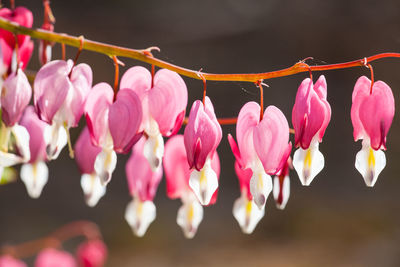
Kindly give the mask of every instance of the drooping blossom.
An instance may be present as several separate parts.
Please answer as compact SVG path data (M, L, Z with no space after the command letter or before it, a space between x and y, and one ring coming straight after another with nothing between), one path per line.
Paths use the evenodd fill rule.
M107 248L103 241L98 239L94 239L96 240L89 240L85 242L78 246L77 253L78 264L79 263L81 267L103 267L106 261L108 252Z
M2 255L4 256L0 256L0 267L27 267L27 266L24 262L13 257L9 255Z
M250 181L253 175L251 168L242 169L237 161L235 161L235 171L238 178L241 192L241 196L234 202L233 210L233 214L238 223L241 228L243 233L250 234L254 231L255 228L258 223L263 217L265 213L265 205L260 209L257 207L253 199L253 197L250 191Z
M94 207L98 202L101 197L105 195L106 191L106 186L101 184L100 178L97 174L94 168L96 158L102 149L92 144L90 135L89 131L87 127L85 127L76 142L74 147L75 153L75 159L78 165L79 169L81 173L81 185L85 198L86 204L91 207Z
M48 169L46 163L46 143L44 137L44 132L46 127L49 127L48 124L39 119L35 111L33 106L28 106L25 110L20 122L21 126L25 127L29 134L29 139L30 161L22 165L20 173L21 179L24 183L30 197L34 198L38 198L48 180Z
M166 69L162 69L156 72L152 81L151 73L145 68L138 65L127 70L121 78L120 88L128 88L133 90L139 97L142 103L143 115L143 120L140 128L148 137L145 146L144 155L148 160L153 170L160 168L164 151L164 145L163 136L168 137L177 133L182 125L187 105L187 101L188 95L185 83L181 77L176 73Z
M289 143L289 128L288 123L284 115L277 107L273 106L266 107L263 118L260 122L260 106L255 102L248 102L242 108L239 113L236 129L236 133L238 146L231 135L227 136L232 150L239 165L243 169L251 168L252 176L250 180L250 191L254 201L261 210L266 202L268 196L272 190L272 180L270 175L279 175L291 152L291 143Z
M153 202L157 189L162 177L162 168L159 168L153 171L150 164L144 155L145 137L142 137L132 149L132 153L126 165L126 173L129 191L133 199L126 207L125 218L128 223L131 227L135 235L142 237L145 233L148 227L156 218L156 208Z
M355 167L362 175L367 186L373 187L377 180L378 176L386 165L386 157L382 150L386 150L386 137L392 123L395 111L395 104L393 94L391 89L387 84L382 81L375 81L371 89L371 81L366 77L362 76L356 82L352 96L352 100L351 117L354 130L354 141L362 139L362 148L356 155Z
M163 162L165 173L167 189L167 196L172 199L180 198L183 205L179 208L177 216L177 224L181 227L186 238L193 238L203 218L203 208L199 201L193 192L189 185L189 181L192 170L190 169L186 154L183 135L175 135L168 140L165 146L165 153ZM218 155L216 151L211 161L211 167L219 178L220 166ZM214 194L210 201L210 205L216 203L218 189Z
M34 266L37 267L55 267L53 266L62 267L77 267L76 261L75 260L73 256L69 253L65 251L59 250L52 248L46 248L39 253L35 261Z
M143 133L138 133L139 127L142 120L142 109L139 97L133 90L127 89L120 89L117 94L114 102L114 92L110 85L106 83L99 83L93 87L88 96L85 106L85 114L88 128L90 133L92 144L103 149L96 158L94 168L97 174L100 178L103 185L106 185L110 180L113 172L116 166L117 158L116 153L128 153L133 145L137 142Z
M92 71L88 64L79 64L75 66L72 60L65 61L63 60L56 60L48 63L41 67L36 76L34 83L34 104L37 112L40 118L52 126L47 128L45 132L45 139L48 144L46 150L48 159L56 159L62 149L67 143L69 127L77 127L77 126L82 115L86 98L92 86Z
M40 40L39 45L39 60L42 65L44 65L50 61L51 61L52 53L52 46L51 42L44 40ZM44 22L41 28L47 31L53 32L54 30L54 25L48 21Z
M289 198L290 194L290 185L289 168L291 165L292 160L291 162L290 156L289 158L285 165L280 174L274 177L273 194L277 208L282 210L285 208Z
M17 60L16 45L16 39L13 33L0 28L0 45L2 54L1 57L7 69L7 73L9 74L13 72L17 69L17 62L20 62L21 64L20 68L25 69L30 59L33 49L33 43L28 35L23 35L21 34L17 35L18 47L18 52L19 60ZM29 28L32 27L33 21L33 16L31 11L24 7L17 7L12 10L5 8L0 9L0 17L7 19L18 24Z
M199 100L195 101L192 106L189 117L189 120L184 132L184 142L188 161L190 169L193 169L190 176L189 185L199 200L202 205L208 205L210 202L213 195L218 188L218 176L211 166L212 160L219 144L222 138L222 130L220 125L217 120L211 100L206 96L204 103Z
M322 74L314 85L310 78L303 80L298 89L295 102L292 113L292 121L295 132L295 146L299 148L295 151L293 159L293 165L298 174L300 180L303 185L308 186L319 172L324 168L324 156L318 149L326 129L330 121L331 115L331 109L327 99L327 84L324 76Z

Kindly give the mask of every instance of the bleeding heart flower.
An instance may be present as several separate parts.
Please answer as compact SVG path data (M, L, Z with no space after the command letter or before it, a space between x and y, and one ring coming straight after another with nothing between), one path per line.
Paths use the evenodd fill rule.
M190 175L189 184L202 205L208 205L214 193L218 188L218 176L212 168L211 163L215 152L222 138L222 130L217 120L214 110L213 105L207 96L204 103L199 100L195 101L193 104L190 112L188 124L184 132L184 141L188 162L191 169L195 168Z
M17 60L15 46L16 48L16 40L13 33L0 28L0 43L2 54L2 58L5 65L8 69L7 73L15 72L16 68L16 64ZM17 7L12 10L5 8L0 9L0 16L6 19L28 28L32 27L33 21L33 16L31 11L24 7ZM22 69L26 68L32 53L33 49L33 43L30 39L30 36L20 34L17 35L19 56L19 62L21 62L21 67Z
M51 42L43 40L40 40L39 45L39 60L42 65L44 65L50 61L51 61L52 53L52 46ZM54 26L53 24L49 22L45 22L42 26L41 29L52 32L54 31Z
M182 229L186 238L193 238L197 231L199 225L203 218L203 208L199 201L193 192L189 185L189 181L192 170L189 167L184 142L184 135L175 135L168 140L165 146L165 153L163 162L165 173L167 188L167 196L172 199L180 198L182 202L182 205L178 211L177 222ZM218 155L216 151L211 161L211 166L219 179L220 165ZM216 190L210 201L210 205L216 202L218 190Z
M263 217L265 213L265 209L264 205L261 209L257 208L250 191L250 181L253 175L251 168L242 169L237 161L235 163L235 171L239 180L239 183L241 191L241 195L235 202L233 208L233 214L235 218L238 222L241 228L243 233L250 234L254 231L255 228L258 223Z
M75 67L72 60L65 61L61 60L55 60L44 65L37 73L34 83L34 103L39 116L42 120L52 125L52 127L45 131L45 137L48 144L46 151L49 159L53 159L57 158L60 152L67 142L69 128L77 126L84 110L84 104L92 85L92 69L86 64L80 64Z
M289 143L289 128L288 123L283 113L276 106L270 106L266 108L263 119L260 122L260 106L255 102L249 102L244 105L239 113L236 130L238 144L237 146L232 136L228 134L228 140L232 150L239 165L242 169L246 169L250 168L252 171L252 176L250 180L250 190L254 201L261 210L265 206L266 200L272 189L272 180L270 175L275 175L280 173L290 154L291 150L291 143Z
M331 118L331 109L329 104L326 99L327 97L327 86L325 78L322 74L315 84L308 78L303 80L298 89L295 102L292 113L292 121L295 132L295 146L300 148L294 152L293 165L297 172L302 184L308 186L319 172L324 168L324 156L318 149L320 143Z
M0 256L0 267L27 267L27 266L23 261L16 259L9 255L2 255L4 256Z
M290 156L287 162L282 170L280 174L274 177L273 194L277 208L283 210L285 207L289 198L290 194L290 183L289 170L289 166L291 166L291 162Z
M142 134L138 132L140 124L142 120L142 108L139 98L133 90L127 89L122 89L118 91L115 102L113 104L114 93L112 88L106 83L100 83L95 85L89 94L85 106L85 114L88 127L91 136L91 140L94 145L102 148L95 161L95 169L103 184L107 184L110 181L112 173L115 168L117 158L115 153L125 153L129 152L133 145L138 141Z
M354 130L354 140L363 139L362 148L356 155L355 167L362 175L365 181L366 185L372 187L375 183L380 173L386 165L386 157L382 150L386 150L386 137L392 123L395 111L395 104L393 94L391 89L387 84L382 81L375 81L371 89L371 82L367 77L363 76L357 80L354 89L352 99L351 117Z
M148 138L145 145L145 155L154 171L161 166L164 149L164 142L162 136L168 137L177 133L182 125L187 104L187 90L184 80L176 73L166 69L162 69L156 72L153 82L150 72L143 67L137 66L127 70L121 79L120 88L128 88L133 90L139 97L141 101L143 110L143 120L141 126L141 131L144 131Z
M108 252L107 253L107 248L103 241L98 239L94 239L96 240L90 240L83 243L79 246L76 255L77 253L77 258L80 265L80 266L85 267L100 267L104 266L105 262L106 261Z
M127 206L125 214L125 219L131 227L135 235L140 237L144 235L148 227L154 220L156 216L156 208L153 202L157 189L162 177L162 167L153 172L152 168L143 153L146 140L143 136L133 148L131 155L126 165L126 172L129 191L133 199Z
M35 261L34 266L37 267L55 267L53 266L62 267L77 267L77 265L73 256L69 253L68 252L55 249L51 248L47 248L47 249L42 250L38 255Z
M48 169L45 162L46 158L46 143L44 137L44 132L46 127L50 126L39 119L32 106L28 106L25 110L20 122L21 126L25 127L29 134L29 148L31 156L29 162L22 165L20 173L21 179L25 184L29 196L33 198L38 198L48 180Z
M100 178L97 174L94 168L96 158L102 150L101 148L93 145L91 139L89 131L87 127L85 127L75 144L74 148L75 152L75 159L82 175L81 178L81 185L85 198L86 204L91 207L93 207L98 203L99 199L105 195L106 191L106 186L102 184Z

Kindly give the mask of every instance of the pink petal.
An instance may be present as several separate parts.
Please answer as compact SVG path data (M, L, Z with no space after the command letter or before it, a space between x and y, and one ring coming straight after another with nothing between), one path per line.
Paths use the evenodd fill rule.
M126 165L126 172L128 185L131 196L138 196L141 201L153 200L157 190L160 181L162 177L162 168L158 168L156 172L152 171L148 161L143 155L143 151L145 140L143 136L132 149L132 153Z
M205 104L205 108L200 100L195 101L190 112L188 125L185 129L184 136L185 146L189 164L192 169L194 167L200 171L204 165L207 157L212 156L221 140L222 136L222 130L216 118L211 101L208 97L206 97Z
M220 162L219 157L217 152L215 151L211 160L211 167L217 175L218 181L220 177ZM214 193L208 205L206 206L209 206L215 204L217 200L219 188L214 192Z
M24 110L29 103L31 98L32 93L32 89L29 82L27 78L20 68L17 73L13 73L4 81L3 85L3 89L1 95L1 100L2 118L5 124L10 127L20 120L21 117Z
M77 258L80 264L80 266L85 267L101 267L105 265L106 258L108 253L107 248L104 242L98 239L94 239L96 240L89 240L79 245L77 252Z
M120 89L124 89L128 88L131 89L137 94L142 102L147 94L147 91L150 90L151 86L151 74L146 68L139 66L134 66L136 67L132 67L125 72L121 79L120 84Z
M228 141L230 145L233 154L234 154L236 161L241 168L242 168L243 165L240 152L238 147L234 139L231 134L228 134Z
M187 160L185 147L184 144L184 135L176 135L167 140L165 147L163 163L165 173L167 189L167 196L172 199L179 198L183 197L186 191L191 190L188 183L191 171Z
M368 97L370 91L370 87L371 81L365 76L361 76L357 81L354 88L352 95L352 96L351 118L352 122L354 131L353 132L354 140L356 141L360 139L364 138L365 132L362 122L361 123L359 112L360 106L364 100L364 98Z
M13 10L11 10L7 8L4 8L0 9L0 17L2 17L18 24L26 27L31 28L33 24L33 16L31 11L24 7L17 7ZM7 44L14 49L15 45L15 39L14 34L10 32L3 29L0 29L0 38L4 39ZM26 39L30 38L29 36L20 34L16 36L18 37L18 43L21 45L25 40Z
M85 105L84 110L88 128L91 136L92 143L97 146L100 146L105 143L106 134L109 128L108 121L109 112L109 108L113 102L113 98L114 92L110 85L106 83L100 83L95 85L89 93Z
M0 56L2 60L5 67L5 70L3 71L7 72L7 70L11 64L12 56L13 52L13 48L8 45L4 39L0 38L0 48L1 48L0 52Z
M69 90L72 90L72 85L69 80L68 75L71 69L73 62L71 61L56 60L48 63L41 67L36 76L34 83L34 104L40 118L50 124L51 124L54 116L64 102L67 96Z
M20 125L24 126L27 130L30 136L29 140L30 158L29 163L34 163L38 161L43 161L47 158L46 153L46 144L43 133L45 128L47 124L41 120L39 118L34 110L34 106L28 106L25 110L23 115L19 123Z
M12 257L13 256L7 255L3 255L1 256L0 257L0 267L27 267L27 265L22 261Z
M238 178L241 192L243 192L245 193L248 200L252 200L252 195L250 191L250 181L253 174L252 170L250 168L244 169L241 168L237 161L235 161L235 165L234 166L236 174Z
M20 67L24 70L27 66L32 54L34 46L33 41L30 40L30 38L27 38L23 41L25 42L21 44L19 48L19 54L20 62L22 63L22 67Z
M73 256L69 253L65 251L57 250L52 248L49 248L42 250L38 255L35 261L34 266L37 267L55 267L53 266L62 267L76 267L77 265Z
M142 108L141 103L139 98L134 91L127 89L123 89L118 92L116 101L110 106L109 112L108 123L111 135L113 139L114 149L117 153L127 153L130 149L134 143L133 141L137 141L137 136L138 132L142 119Z
M266 173L270 175L277 174L283 166L282 162L286 161L290 152L291 144L288 144L289 140L289 128L288 123L283 113L275 106L268 106L264 113L264 116L260 123L254 128L253 139L254 137L254 146L258 156L262 163Z
M94 165L96 157L100 153L102 149L92 144L90 135L89 131L86 126L81 133L75 144L74 148L75 152L75 159L82 174L92 174L94 171Z
M149 110L151 115L157 122L161 133L165 136L170 136L175 129L176 132L177 124L177 118L181 116L182 120L178 123L181 125L183 118L181 114L185 112L187 104L187 90L186 85L182 78L175 72L165 69L161 69L154 75L154 87L148 92Z

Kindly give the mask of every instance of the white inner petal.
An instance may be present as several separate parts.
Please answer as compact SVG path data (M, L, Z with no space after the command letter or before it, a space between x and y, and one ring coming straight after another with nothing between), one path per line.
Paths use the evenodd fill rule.
M48 180L48 170L47 166L44 161L40 161L32 164L23 164L20 173L21 179L24 183L26 187L28 194L31 198L38 198L41 193L43 188Z
M252 200L248 200L246 196L243 193L242 196L235 201L233 208L233 215L239 224L241 228L243 233L247 234L251 234L254 230L259 221L262 219L265 213L264 205L261 209L255 206L257 205Z
M136 197L127 205L125 213L125 218L128 223L136 236L141 237L145 234L150 224L155 220L156 216L156 207L152 201L146 201L142 202L139 198Z
M15 138L15 144L22 159L22 162L26 162L30 160L30 154L29 143L30 137L28 132L26 128L23 126L16 124L11 128L11 131Z
M323 169L324 165L324 157L322 153L318 150L319 146L319 142L317 140L313 140L310 145L309 149L303 150L301 147L295 151L293 159L293 165L296 171L303 186L309 186L317 174Z
M162 136L160 132L156 135L149 135L147 140L145 141L143 153L150 165L153 172L154 172L159 168L160 168L162 164L162 160L164 152L164 141Z
M265 172L263 167L262 166L261 162L257 163L252 169L253 173L250 182L250 191L253 197L253 199L255 203L259 208L259 209L263 209L265 205L267 199L272 190L273 187L272 182L272 178L268 175Z
M202 205L208 205L213 195L218 188L218 179L216 174L211 166L211 161L208 157L202 169L198 171L194 169L191 173L189 180L189 185L198 199Z
M44 132L44 137L46 144L46 150L47 158L48 160L52 160L57 159L57 158L62 150L66 145L68 140L68 136L66 131L63 125L58 123L54 123L51 125L46 125Z
M357 153L356 157L355 166L357 170L361 173L367 186L372 187L374 186L376 182L379 175L384 168L386 164L386 158L384 152L380 150L375 151L370 145L369 140L363 140L363 145L361 150Z
M203 218L203 208L201 204L196 200L198 199L194 199L194 201L187 202L183 202L183 205L179 208L177 216L177 223L182 229L186 238L190 239L193 238L197 231L198 227L201 222Z
M100 179L101 184L105 186L106 185L110 182L112 174L115 169L117 161L117 156L114 150L103 148L103 149L97 156L95 160L94 168L95 170L97 175Z
M285 207L289 198L290 194L290 180L289 176L285 176L283 182L283 186L281 187L279 182L279 178L280 177L276 176L274 177L273 194L277 208L283 210ZM281 195L282 199L279 199Z
M81 186L85 196L85 201L88 206L93 207L98 203L99 199L105 195L106 191L106 186L102 186L100 179L96 174L97 173L93 173L91 174L82 174L81 179Z

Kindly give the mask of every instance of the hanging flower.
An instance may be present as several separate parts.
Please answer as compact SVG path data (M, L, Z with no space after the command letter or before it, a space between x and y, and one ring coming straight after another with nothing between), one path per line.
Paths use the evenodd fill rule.
M7 255L2 255L4 256L0 256L0 267L27 267L27 265L22 261L12 257L13 256Z
M39 119L32 106L28 106L25 110L20 122L21 126L25 127L29 134L29 142L30 158L29 162L22 165L20 173L21 179L25 184L29 196L33 198L38 198L48 180L48 169L46 163L46 144L43 133L44 133L46 127L50 127L46 123Z
M159 183L162 177L162 168L158 168L154 173L144 154L144 148L146 140L143 136L133 148L131 155L126 165L126 172L129 191L133 199L127 206L125 214L125 219L131 227L135 235L142 237L145 233L148 227L154 220L156 216L156 208L153 202Z
M251 168L252 172L252 176L250 180L250 191L257 206L262 209L266 202L268 196L272 190L272 180L270 175L279 175L291 152L291 143L289 143L289 128L287 120L281 111L276 106L270 106L266 108L263 119L260 122L260 106L255 102L248 102L242 108L239 114L236 129L236 133L238 144L237 146L233 138L230 134L228 138L231 148L239 165L243 169Z
M194 168L190 176L189 185L199 200L202 205L209 205L212 197L218 188L218 176L211 166L211 163L217 148L222 138L222 130L217 120L214 110L213 105L208 97L206 96L204 104L199 100L195 101L193 104L190 112L188 124L184 132L184 141L188 162L191 169Z
M82 175L81 178L81 185L85 198L86 204L91 207L93 207L98 203L99 199L105 195L106 191L106 186L102 184L100 178L97 174L94 168L96 158L102 149L99 147L92 144L90 135L89 131L87 127L85 127L75 144L74 148L75 150L75 159Z
M77 265L73 256L69 253L68 252L55 249L51 248L46 248L39 253L35 261L34 266L37 267L55 267L53 266L62 267L77 267Z
M95 239L93 240L89 240L85 242L80 245L79 246L77 250L77 258L80 265L80 266L85 267L103 267L106 261L108 252L107 253L107 248L103 241L99 239Z
M238 178L241 192L241 196L234 202L233 210L233 214L235 218L239 224L241 228L243 233L250 234L253 232L255 228L258 223L263 217L265 213L265 209L264 205L260 210L256 205L250 191L250 181L253 175L251 168L242 169L237 161L235 163L235 171Z
M354 141L362 139L362 148L356 155L355 167L362 175L365 181L366 185L372 187L377 180L378 176L386 164L386 157L382 150L386 150L386 137L391 125L395 111L395 104L393 94L391 89L387 84L382 81L375 81L371 89L371 81L366 77L362 76L356 82L352 96L352 100L351 117L354 130Z
M52 43L48 41L42 40L40 40L39 45L39 60L42 66L43 65L44 65L50 61L51 61L52 53ZM52 32L54 31L54 26L51 22L47 21L42 25L41 29Z
M285 208L289 198L290 194L290 185L289 168L290 164L291 166L291 161L290 156L289 158L285 165L280 174L274 177L273 194L277 208L282 210Z
M34 104L40 119L52 125L45 130L45 140L48 144L46 150L48 159L56 159L63 147L67 144L69 127L77 127L77 126L82 115L86 98L92 86L92 71L88 64L80 64L75 66L72 60L65 61L61 60L55 60L44 65L37 73L34 83Z
M133 90L139 97L141 101L143 110L143 120L140 128L148 137L145 144L144 154L154 171L161 166L164 149L164 145L163 136L169 137L177 133L182 125L185 114L187 103L187 89L184 81L177 73L163 68L155 73L153 81L150 73L145 67L136 66L127 70L121 79L120 88L128 88Z
M199 225L203 218L203 208L196 196L193 192L189 185L189 181L192 170L189 167L184 144L184 135L175 135L168 140L165 146L165 154L163 163L164 167L167 187L167 196L172 199L180 198L183 205L179 208L177 216L177 223L182 229L186 238L193 238L197 231ZM211 160L211 167L219 178L220 166L218 155L216 152ZM212 197L209 204L214 204L216 201L218 189Z
M326 99L327 97L327 86L325 78L322 74L315 84L308 78L304 80L299 87L292 113L292 121L295 132L295 146L300 148L294 152L293 165L299 176L301 183L306 186L310 185L315 176L324 168L324 159L323 155L318 149L326 129L330 121L331 115L331 109L329 104Z
M96 158L94 167L97 174L101 179L102 184L105 185L109 182L116 165L117 158L116 153L125 153L129 152L132 146L138 141L142 134L138 132L140 124L142 120L142 110L140 100L134 91L129 89L122 89L117 93L115 102L113 102L114 94L113 89L106 83L100 83L95 85L89 94L85 106L85 114L88 128L90 133L92 144L103 149Z

